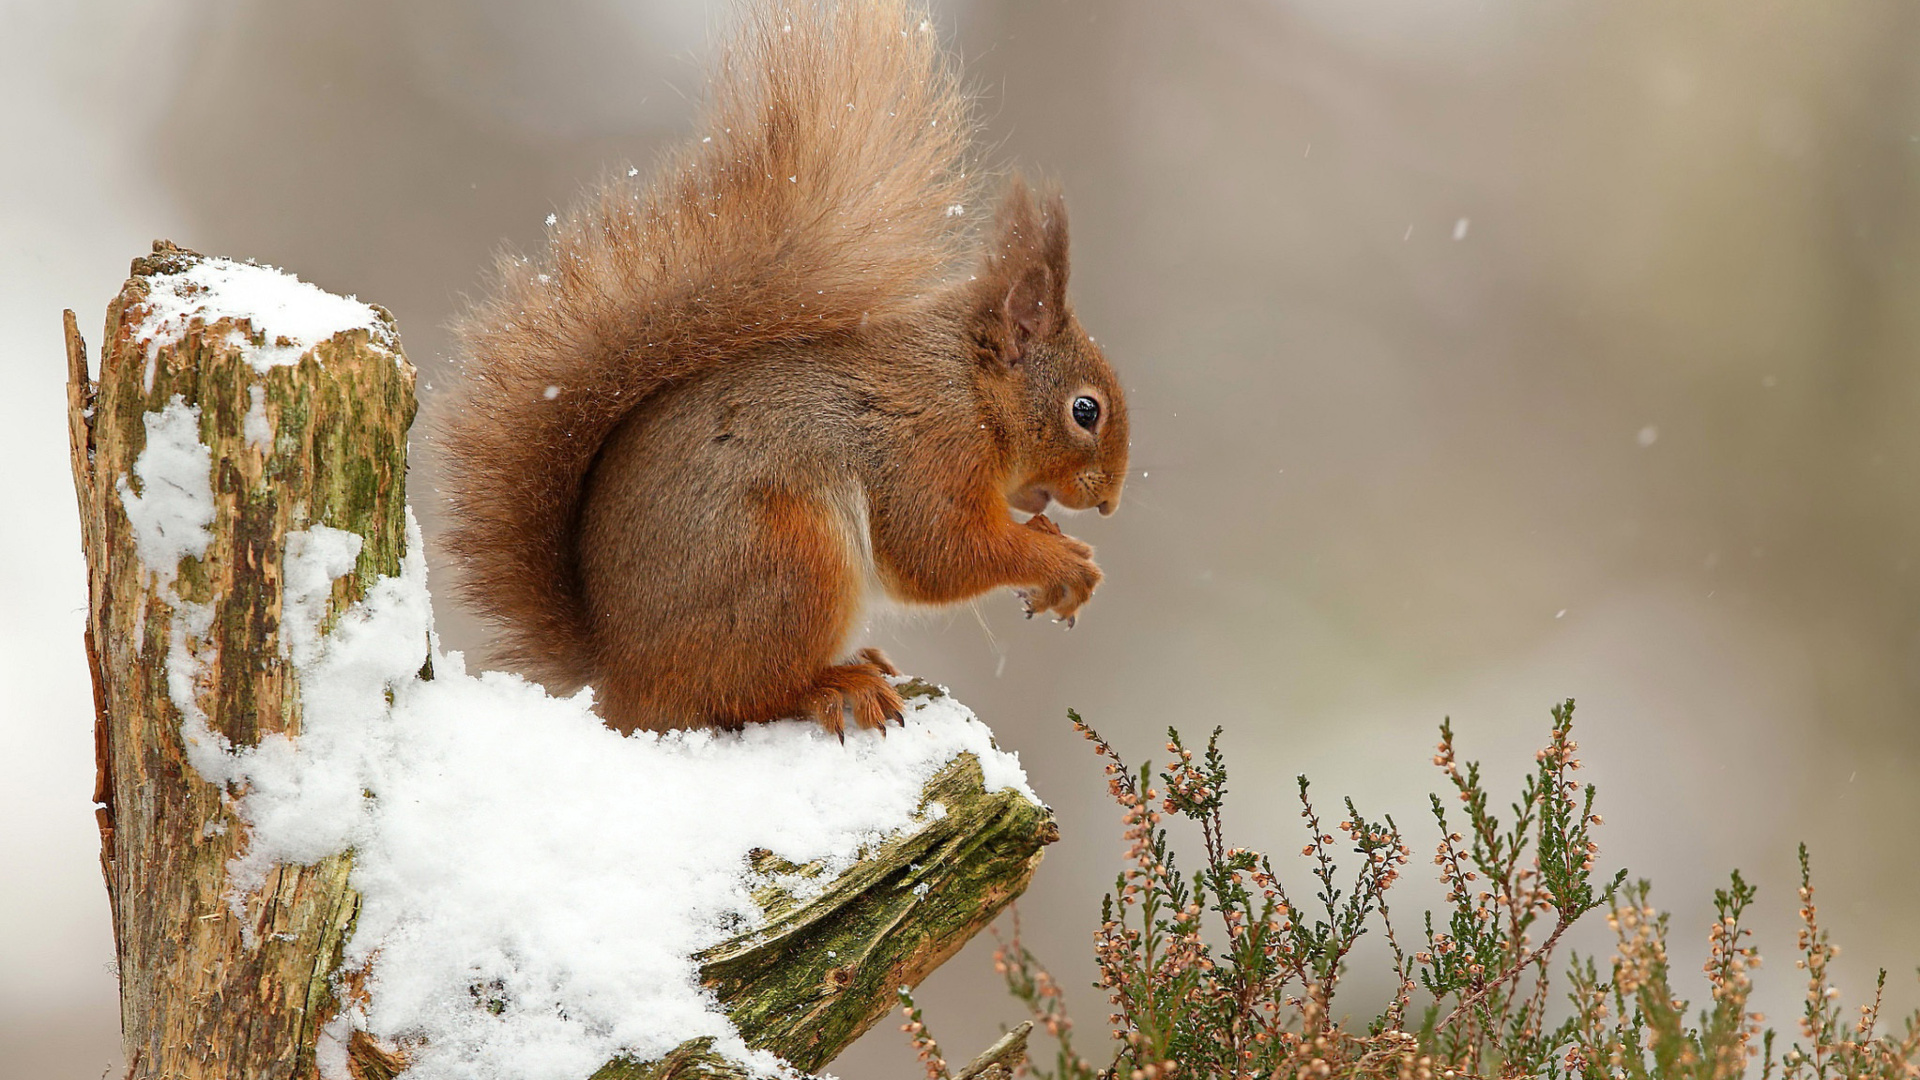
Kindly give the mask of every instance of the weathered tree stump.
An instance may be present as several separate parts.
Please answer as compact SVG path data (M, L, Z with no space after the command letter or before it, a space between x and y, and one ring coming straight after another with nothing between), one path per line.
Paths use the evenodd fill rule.
M414 415L413 369L402 357L391 320L323 342L298 363L256 370L248 355L260 344L247 319L194 327L176 343L153 347L136 338L155 276L184 272L200 257L158 242L109 307L98 386L88 384L85 355L71 311L67 315L73 460L89 569L88 647L95 680L102 856L113 908L126 1058L130 1077L313 1076L317 1028L339 1008L330 972L355 913L348 855L272 871L263 889L234 904L227 866L247 843L226 791L196 774L183 741L181 700L202 714L206 729L236 745L253 745L269 733L300 733L300 701L280 639L281 570L285 533L319 523L353 531L365 539L356 570L336 581L331 610L343 610L381 574L398 574L404 539L405 432ZM155 575L144 563L126 509L149 421L177 401L189 411L210 454L213 507L205 551ZM250 411L273 425L269 445L247 436ZM198 670L168 670L176 634Z
M203 257L159 241L109 307L98 383L92 382L73 312L66 314L73 466L88 563L90 610L85 642L94 679L102 865L112 903L129 1077L315 1077L320 1032L344 1007L340 960L357 912L350 851L307 865L276 865L258 890L235 889L231 867L248 843L232 790L203 775L210 753L302 731L299 681L282 628L287 533L326 524L364 538L354 571L335 580L321 631L383 575L397 575L405 549L406 432L415 412L414 377L387 312L289 356L289 342L268 340L244 314L189 322L158 342L142 332L157 278L188 271ZM977 761L963 754L930 782L924 796L946 806L946 817L882 845L805 904L770 888L758 896L768 915L762 927L699 956L702 975L751 1047L769 1049L804 1070L818 1069L892 1008L898 986L915 984L951 955L1024 888L1046 844L1057 835L1050 814L1014 791L986 793ZM189 423L207 454L212 500L198 541L181 546L174 521L166 565L151 565L153 524L140 528L128 515L164 477L143 475L134 467L153 430ZM601 1077L741 1076L737 1065L692 1042L658 1062L609 1061ZM394 1076L406 1063L398 1053L360 1034L349 1044L349 1069L363 1077ZM764 871L805 874L817 868L765 865Z

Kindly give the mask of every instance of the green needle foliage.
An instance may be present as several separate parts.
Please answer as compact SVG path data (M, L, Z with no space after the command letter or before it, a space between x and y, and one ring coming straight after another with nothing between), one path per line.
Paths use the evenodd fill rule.
M996 967L1058 1049L1051 1062L1027 1066L1041 1080L1217 1080L1291 1077L1418 1078L1534 1077L1733 1080L1757 1066L1763 1080L1920 1077L1920 1012L1897 1035L1880 1032L1881 981L1854 1023L1846 1023L1826 968L1836 951L1817 922L1807 852L1802 845L1800 960L1809 984L1798 1040L1776 1054L1777 1035L1746 1007L1759 957L1744 921L1756 894L1736 870L1716 899L1705 974L1711 1000L1697 1011L1673 987L1667 957L1668 916L1651 906L1647 882L1628 883L1626 871L1597 876L1595 788L1573 779L1579 768L1571 700L1553 708L1550 737L1504 818L1495 814L1477 763L1457 764L1451 723L1443 722L1434 761L1460 805L1430 797L1439 836L1432 855L1450 907L1424 916L1424 941L1409 952L1396 934L1387 896L1412 855L1392 817L1366 818L1348 798L1342 820L1326 827L1303 776L1297 782L1311 878L1295 900L1265 855L1227 844L1222 819L1228 776L1217 728L1198 755L1170 728L1165 766L1133 768L1074 712L1068 716L1102 757L1112 796L1122 809L1127 863L1104 902L1095 946L1100 988L1109 999L1110 1058L1098 1066L1077 1051L1059 987L1014 930L994 954ZM1376 928L1386 942L1397 989L1383 1011L1363 1024L1334 1011L1335 993L1356 942ZM1578 920L1602 908L1617 941L1609 964L1574 954L1555 962L1562 936ZM1163 823L1170 815L1200 826L1199 868L1183 874ZM903 990L908 1026L931 1080L945 1080L946 1071L916 1006Z

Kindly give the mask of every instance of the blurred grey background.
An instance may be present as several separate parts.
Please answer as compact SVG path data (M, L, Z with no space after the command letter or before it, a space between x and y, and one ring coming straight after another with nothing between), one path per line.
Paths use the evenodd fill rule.
M1118 821L1096 763L1063 719L1073 705L1135 759L1158 749L1165 726L1224 727L1234 777L1228 827L1249 847L1298 850L1293 775L1401 821L1417 852L1400 911L1431 901L1430 744L1444 714L1504 791L1516 786L1558 698L1576 696L1587 775L1601 784L1603 867L1630 866L1675 913L1676 967L1698 970L1712 889L1736 865L1761 884L1762 1007L1789 1027L1803 992L1792 966L1794 842L1808 840L1850 1003L1888 966L1893 1006L1916 1003L1920 739L1920 7L1906 0L1523 3L1519 0L954 0L938 10L976 85L997 157L1059 177L1075 218L1075 304L1126 377L1138 466L1123 513L1068 525L1098 546L1109 579L1074 633L1023 620L1007 595L881 633L902 666L951 686L1018 752L1064 827L1023 906L1029 940L1053 962L1091 1039L1106 1015L1088 954L1100 895L1119 866ZM84 0L56 5L0 0L0 367L10 391L0 435L0 817L0 1078L93 1078L119 1068L112 949L91 813L90 705L80 646L84 589L66 461L58 312L73 306L91 340L131 258L155 238L271 264L392 309L428 385L446 363L445 322L497 244L538 245L544 217L605 169L641 164L687 131L722 5L662 0ZM922 1003L951 1057L965 1058L1018 1016L977 943L929 981ZM890 1021L835 1066L849 1080L913 1074ZM1366 1012L1384 985L1362 958L1347 1006ZM433 460L416 441L416 506L432 507ZM474 646L475 628L443 605L446 642Z

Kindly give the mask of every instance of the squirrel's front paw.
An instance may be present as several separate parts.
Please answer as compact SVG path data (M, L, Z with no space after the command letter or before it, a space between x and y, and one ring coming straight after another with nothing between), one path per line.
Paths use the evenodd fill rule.
M1025 522L1025 527L1052 537L1071 554L1081 560L1091 562L1092 548L1085 543L1064 533L1059 526L1043 513L1034 515ZM1096 569L1096 582L1099 575Z
M1037 586L1019 591L1027 616L1050 611L1070 628L1076 624L1078 610L1087 602L1103 575L1091 558L1091 547L1063 534L1049 520L1040 530L1052 532L1060 546L1059 556L1047 569L1045 579ZM1037 514L1034 520L1045 520Z

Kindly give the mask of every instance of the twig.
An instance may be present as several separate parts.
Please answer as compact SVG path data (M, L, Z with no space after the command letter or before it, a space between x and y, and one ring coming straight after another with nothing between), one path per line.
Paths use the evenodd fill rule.
M1006 1033L954 1075L954 1080L974 1080L984 1078L1011 1076L1026 1059L1027 1041L1034 1023L1030 1020L1021 1023Z
M1458 1006L1435 1028L1436 1032L1446 1029L1460 1016L1503 985L1517 980L1527 968L1538 962L1550 952L1564 932L1572 923L1558 913L1555 929L1542 945L1511 969L1462 999Z

